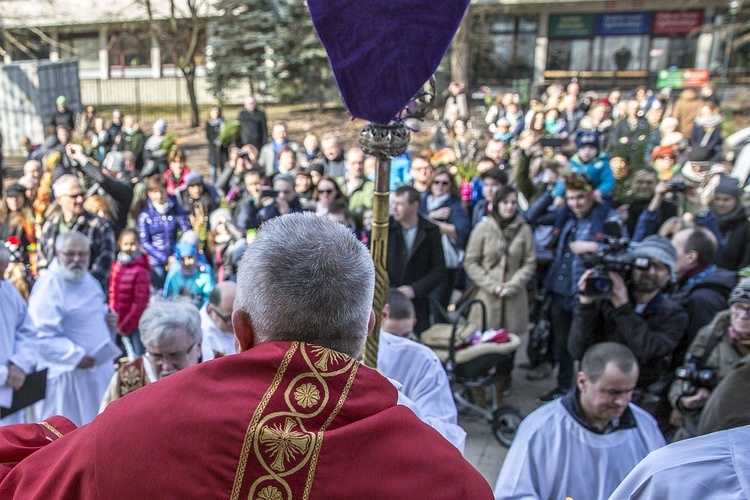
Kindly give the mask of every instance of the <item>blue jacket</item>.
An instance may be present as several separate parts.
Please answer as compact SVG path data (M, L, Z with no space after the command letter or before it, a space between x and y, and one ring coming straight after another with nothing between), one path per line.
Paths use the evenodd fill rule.
M575 227L575 233L569 241L596 241L592 229L594 222L593 216L599 211L592 209L589 215L581 219L570 217L562 228L555 253L553 262L545 280L545 287L548 291L564 296L573 297L577 295L578 291L577 283L586 269L580 255L572 254L568 246L568 235ZM610 210L603 221L597 221L600 228L605 220L619 217L616 211ZM563 268L562 266L567 260L571 263L569 267Z
M191 226L186 213L174 195L168 195L168 211L162 215L155 209L151 200L147 199L147 206L139 215L137 221L137 228L142 247L149 258L150 266L165 266L178 240L178 232L190 230Z
M608 153L602 151L591 162L584 164L577 152L570 160L570 170L580 175L585 175L591 182L594 188L600 191L604 197L611 197L616 185L616 181L610 167L610 157ZM555 188L554 197L564 196L564 181L560 179Z

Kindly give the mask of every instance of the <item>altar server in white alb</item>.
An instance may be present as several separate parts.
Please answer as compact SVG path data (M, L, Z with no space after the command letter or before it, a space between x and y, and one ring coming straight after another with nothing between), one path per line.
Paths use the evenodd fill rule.
M750 425L714 433L673 443L650 454L634 468L609 499L678 500L744 500L750 498Z
M90 253L88 239L80 233L71 231L58 236L55 243L56 257L46 272L40 277L32 291L29 301L29 312L37 328L37 343L40 354L40 364L49 368L47 394L41 406L41 419L48 418L54 415L63 415L79 426L88 423L97 415L100 403L113 373L113 359L117 354L116 346L112 340L112 334L117 324L117 315L109 311L104 293L96 280L88 271Z
M0 407L9 408L13 401L13 393L23 385L26 375L32 372L36 363L35 340L35 331L34 326L27 312L27 306L17 289L8 281L2 278L11 258L9 250L0 241ZM0 420L0 426L24 422L24 411L19 411Z
M568 497L575 499L606 499L627 475L648 453L666 444L654 419L645 411L630 403L639 373L636 358L625 345L614 343L601 343L593 346L584 354L576 380L576 389L565 396L543 406L524 419L519 428L504 462L494 490L496 499L525 499L530 498L561 499Z
M399 403L411 408L420 419L436 430L463 453L465 447L466 433L457 423L457 411L446 373L437 355L429 348L408 338L412 335L416 322L416 316L413 304L404 294L396 290L390 290L386 304L383 310L383 318L378 347L377 368L383 375L396 382L399 390Z

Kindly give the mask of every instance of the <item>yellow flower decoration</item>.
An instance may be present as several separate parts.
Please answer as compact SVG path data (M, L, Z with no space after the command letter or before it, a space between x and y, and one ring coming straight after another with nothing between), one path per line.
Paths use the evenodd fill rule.
M294 396L298 404L303 408L307 408L317 404L320 398L320 392L312 383L307 383L302 385L295 390Z
M263 488L258 495L257 500L283 500L282 494L276 487L270 486L266 486L268 487Z

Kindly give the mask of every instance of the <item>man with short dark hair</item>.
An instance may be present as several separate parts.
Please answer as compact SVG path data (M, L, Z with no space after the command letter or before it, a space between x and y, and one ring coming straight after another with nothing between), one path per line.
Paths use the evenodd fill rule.
M441 281L445 271L445 264L439 227L419 215L420 194L415 188L408 186L401 186L391 196L392 215L389 227L387 262L387 269L390 285L396 288L413 301L416 312L417 323L415 327L415 333L419 334L430 326L429 307L429 295Z
M302 212L303 208L295 191L295 180L292 176L284 174L278 174L273 179L273 189L277 194L275 198L269 198L265 200L261 200L264 206L258 210L255 226L248 227L260 227L261 224L273 218L290 213Z
M630 403L639 375L638 363L630 350L622 344L606 342L594 345L584 355L576 380L576 388L561 399L543 406L530 414L522 421L504 461L495 488L495 499L542 498L607 498L623 479L648 453L666 444L653 418L643 410Z
M429 180L432 175L433 167L428 157L420 155L418 155L412 158L410 169L410 174L412 179L410 185L415 188L418 192L422 193L427 191L429 186Z
M672 296L677 301L687 310L689 319L686 331L687 335L681 350L683 353L689 342L693 340L699 329L708 324L717 313L725 309L727 299L733 287L737 282L736 274L718 267L714 264L717 256L718 246L715 236L705 228L695 227L678 231L671 240L676 250L676 261L674 272L677 277L676 289Z

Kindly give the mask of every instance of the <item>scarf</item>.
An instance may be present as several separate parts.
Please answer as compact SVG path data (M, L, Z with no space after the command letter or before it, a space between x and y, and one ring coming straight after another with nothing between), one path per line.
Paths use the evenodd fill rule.
M434 197L433 195L428 195L426 199L427 211L430 212L437 209L442 207L450 198L450 194L446 194L438 197Z
M132 255L122 251L118 252L117 256L117 260L123 267L131 263L142 256L142 252L139 250Z
M723 234L728 230L730 230L735 223L742 220L746 217L746 211L745 206L738 202L738 206L731 212L725 215L716 215L717 221L720 229Z

